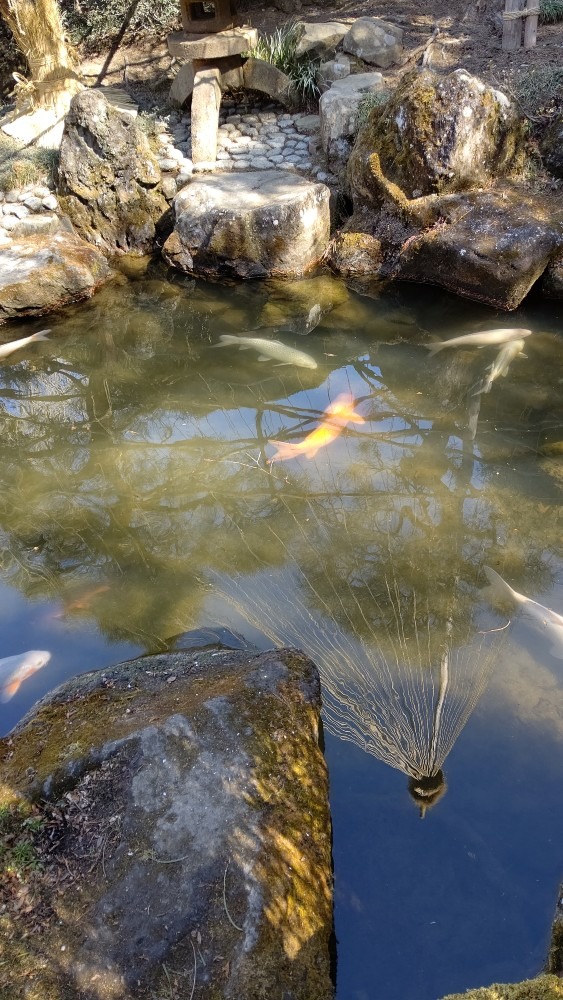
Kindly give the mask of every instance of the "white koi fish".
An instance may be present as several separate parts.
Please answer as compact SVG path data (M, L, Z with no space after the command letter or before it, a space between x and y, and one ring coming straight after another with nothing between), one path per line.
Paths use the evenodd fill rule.
M34 650L0 659L0 702L6 703L15 695L24 681L44 666L51 659L51 653L47 651Z
M524 340L520 338L508 343L502 347L482 383L482 387L477 390L478 393L488 393L493 383L497 378L506 376L508 372L511 362L521 353L524 346Z
M309 354L287 346L280 341L224 334L220 336L221 343L213 346L220 347L237 344L240 350L256 349L259 353L258 361L276 360L279 364L275 366L292 365L312 369L317 369L317 363Z
M482 566L490 585L486 590L494 601L511 604L520 609L522 616L529 620L532 625L544 632L552 643L551 652L557 658L563 659L563 616L515 591L498 573L488 566Z
M531 330L519 328L499 328L460 336L447 340L424 345L432 355L445 348L454 347L480 348L502 344L525 338L531 335Z
M0 346L0 358L8 357L10 354L37 340L46 340L51 329L47 329L35 333L27 337L19 339L19 340L7 343Z

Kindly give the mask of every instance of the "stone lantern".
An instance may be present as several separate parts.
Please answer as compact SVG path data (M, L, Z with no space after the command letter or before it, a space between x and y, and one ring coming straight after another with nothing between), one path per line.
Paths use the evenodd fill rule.
M181 12L183 29L186 34L207 34L233 28L239 25L240 21L236 14L236 5L235 0L190 0L181 0Z
M183 64L178 74L172 90L181 88L192 94L191 118L192 122L192 158L195 166L203 164L210 168L216 160L217 130L222 82L229 71L240 75L240 85L243 85L242 70L245 56L256 45L257 33L255 28L242 26L236 14L236 0L180 0L183 30L168 36L168 51Z

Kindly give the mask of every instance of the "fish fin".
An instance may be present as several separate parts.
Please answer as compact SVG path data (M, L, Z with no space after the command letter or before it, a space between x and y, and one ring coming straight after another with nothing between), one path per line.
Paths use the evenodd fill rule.
M517 356L522 358L527 359L530 357L523 352L519 352Z
M212 345L215 348L221 347L236 343L239 343L239 338L234 335L220 335L220 343Z
M49 328L45 330L39 331L32 335L31 339L35 341L38 340L47 340L49 335L51 331Z
M280 362L275 364L274 363L273 367L278 367L291 365L293 363L291 362ZM267 358L262 356L257 359L260 360L271 360Z
M446 342L435 341L429 344L422 345L429 351L429 356L432 356L441 350L442 350Z
M490 584L482 590L481 594L489 599L492 603L509 604L513 605L519 603L518 598L519 596L499 574L489 566L484 565L483 570Z
M300 454L301 450L298 443L269 440L268 443L276 447L276 452L269 460L270 463L279 460L285 460L293 458Z
M257 359L260 362L266 362L271 360L270 358L264 355L259 355Z
M0 690L0 702L5 703L9 701L16 694L19 689L21 685L21 680L15 680L3 686Z
M554 643L550 648L550 651L553 656L558 659L563 659L563 636L561 640L562 641Z
M353 412L349 417L349 422L356 424L365 424L367 420L359 414Z

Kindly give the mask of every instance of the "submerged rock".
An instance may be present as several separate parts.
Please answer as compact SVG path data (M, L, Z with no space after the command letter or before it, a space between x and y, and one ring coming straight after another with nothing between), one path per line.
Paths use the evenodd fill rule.
M68 304L89 298L113 273L102 253L73 233L61 230L53 234L45 235L30 235L20 239L15 239L0 253L0 324L8 320L26 316L40 316Z
M3 910L3 962L0 968L0 993L8 985L11 1000L27 998L30 979L37 995L79 1000L101 995L120 1000L194 992L199 998L287 996L299 1000L329 1000L333 994L329 958L332 918L330 835L326 768L318 744L320 697L318 675L312 663L296 651L285 650L256 655L234 651L181 652L143 658L77 678L45 698L0 746L0 805L10 801L15 792L41 803L35 810L45 835L35 837L43 868L29 875L29 907L23 911L10 896ZM26 936L41 920L41 933Z
M544 274L542 282L542 291L546 297L554 299L563 299L563 248L551 261Z
M299 276L317 265L328 247L330 226L329 189L325 185L309 181L283 170L265 170L234 174L221 174L196 178L179 192L174 202L175 230L165 243L163 250L164 257L171 265L187 272L206 276L252 278L275 276Z
M169 208L159 188L161 174L156 157L135 119L110 104L99 90L86 89L74 98L66 118L58 168L60 205L82 237L109 253L150 253L154 248L156 225Z

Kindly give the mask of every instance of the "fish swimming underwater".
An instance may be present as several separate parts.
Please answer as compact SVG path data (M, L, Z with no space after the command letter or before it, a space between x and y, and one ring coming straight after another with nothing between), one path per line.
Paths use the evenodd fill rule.
M486 589L489 597L501 603L508 603L520 609L522 616L530 620L531 624L545 633L552 643L551 652L557 658L563 659L563 616L515 591L498 573L488 566L482 566L490 585Z
M243 337L225 334L220 336L221 343L212 346L219 347L237 344L240 350L256 349L259 353L258 361L274 360L279 363L275 366L290 365L312 369L317 369L317 363L311 356L306 353L290 347L277 340L270 340L263 338Z
M15 695L24 681L44 666L51 659L51 653L47 651L34 650L0 659L0 702L6 703Z
M458 347L479 348L507 343L511 341L522 339L531 335L532 330L517 328L499 328L460 336L444 341L435 342L424 345L432 355L447 347Z
M501 376L505 377L507 375L511 362L521 353L524 346L524 340L520 338L504 345L500 350L495 360L491 366L480 387L476 393L488 393L494 381Z
M323 419L319 426L302 441L297 443L272 440L268 442L278 449L269 461L284 460L293 458L301 454L308 458L313 458L319 450L335 440L342 432L348 423L365 424L365 419L354 411L354 398L349 394L345 393L340 395L324 410Z
M0 346L0 358L4 358L19 349L37 340L46 340L51 329L47 329L35 333L29 336Z

